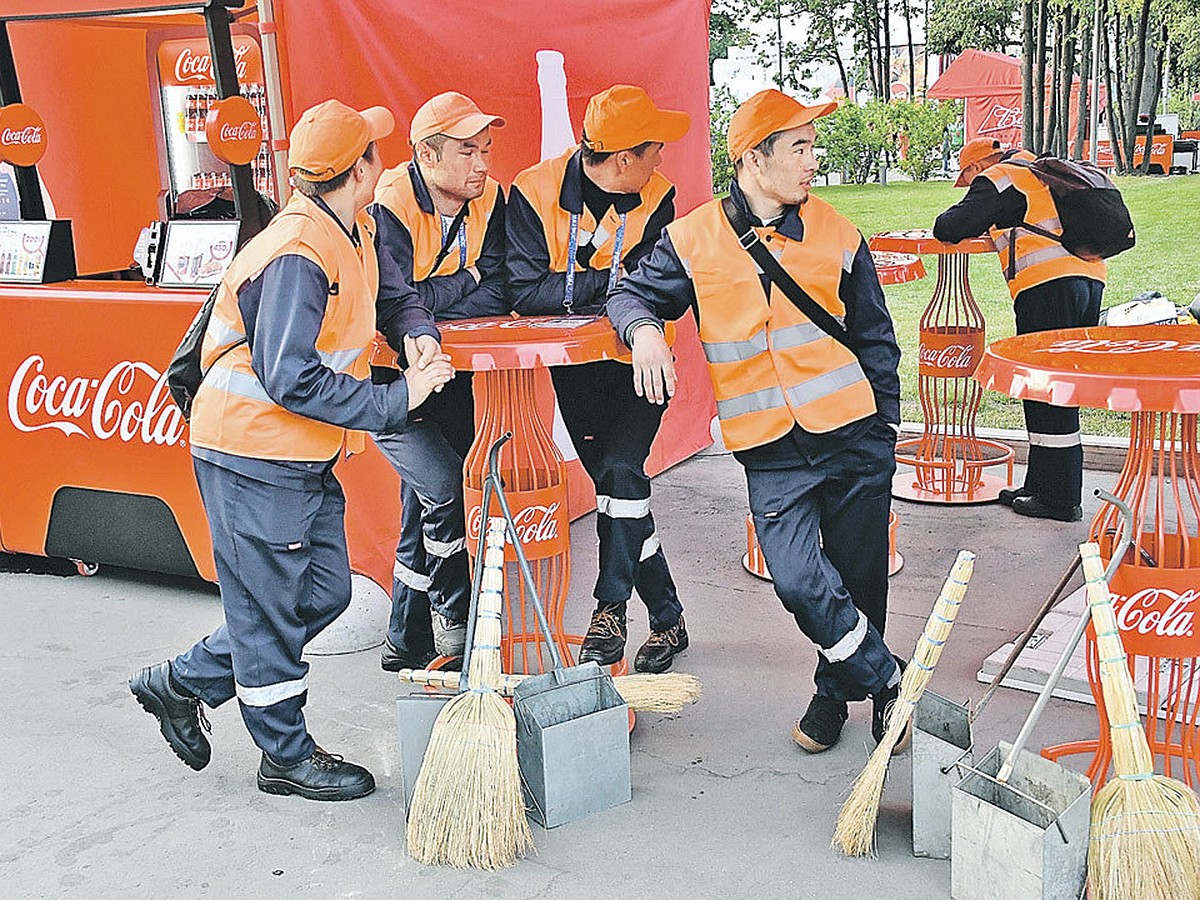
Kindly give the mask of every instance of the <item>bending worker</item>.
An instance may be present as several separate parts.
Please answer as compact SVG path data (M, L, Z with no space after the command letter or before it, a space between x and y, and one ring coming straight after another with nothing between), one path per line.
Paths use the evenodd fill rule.
M974 138L960 152L960 173L955 186L971 185L963 199L937 217L933 230L935 238L952 243L989 232L995 244L1014 304L1017 334L1097 325L1107 270L1103 260L1089 261L1073 255L1057 241L1020 227L1025 221L1051 231L1061 231L1057 210L1049 189L1027 167L1010 164L1007 160L1035 160L1027 151L1003 151L995 139ZM1078 409L1025 400L1023 406L1029 442L1028 462L1024 486L1000 491L999 501L1021 515L1072 522L1082 519L1081 497L1083 460Z
M608 313L616 331L633 350L634 391L660 404L676 389L673 357L664 339L662 322L694 310L715 393L724 443L745 468L754 526L778 597L819 652L815 695L793 729L793 739L808 752L822 752L837 742L848 715L847 702L873 698L872 732L877 742L883 735L885 709L897 697L901 668L882 640L887 608L888 522L899 406L898 348L870 253L855 226L808 190L817 171L814 120L836 108L833 102L808 108L774 89L757 93L735 111L727 135L736 175L729 188L733 213L820 308L843 322L845 346L804 314L743 248L720 200L713 200L668 226L651 253L608 299Z
M674 216L674 187L658 172L663 144L683 137L691 120L686 113L658 109L642 88L619 84L589 99L580 146L519 173L511 187L506 217L508 282L515 310L524 315L603 314L606 296L624 274L633 271ZM627 365L612 360L550 369L563 420L596 491L599 573L594 592L596 607L580 650L580 660L609 665L623 659L627 635L626 604L635 588L649 612L650 635L635 657L634 668L642 672L664 672L688 643L682 608L650 511L650 482L644 466L665 409L634 394Z
M342 453L363 449L363 431L403 430L410 410L454 375L429 314L414 301L403 310L406 349L415 364L393 385L373 385L368 378L378 274L371 217L365 212L383 168L374 142L392 132L393 115L381 106L358 112L332 99L305 112L291 132L288 161L296 191L284 209L238 253L222 281L203 344L202 363L208 371L195 398L190 435L195 472L209 522L224 614L223 624L183 654L132 676L129 687L142 706L156 717L169 746L191 769L203 769L212 756L201 704L214 708L236 696L246 728L262 753L256 781L261 791L325 800L349 800L369 794L376 786L368 770L317 747L304 722L309 666L301 658L303 647L350 605L351 582L344 528L345 498L332 468Z
M488 177L493 129L505 125L501 117L484 113L464 94L449 91L431 98L416 111L410 130L413 160L383 173L370 211L376 223L380 273L377 321L392 350L403 353L404 319L395 313L418 301L439 321L504 314L504 196L498 183ZM474 436L474 406L470 373L464 373L412 411L407 429L375 436L376 443L401 477L402 519L394 573L392 611L380 662L384 671L423 667L436 655L461 657L464 647L471 586L465 542L463 499L463 462ZM394 355L391 370L377 381L396 377Z

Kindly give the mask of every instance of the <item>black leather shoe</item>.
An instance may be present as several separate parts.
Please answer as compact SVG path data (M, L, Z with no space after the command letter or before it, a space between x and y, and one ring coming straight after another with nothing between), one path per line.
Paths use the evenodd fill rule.
M1076 522L1082 519L1082 505L1076 505L1072 507L1064 507L1052 506L1043 502L1034 496L1026 496L1015 499L1012 505L1013 511L1023 516L1056 520L1066 522Z
M381 667L384 671L397 672L403 669L424 669L437 655L435 651L417 652L401 651L391 644L390 640L385 639L380 658Z
M373 792L375 788L374 778L365 768L346 761L339 755L328 753L318 747L308 759L289 766L279 766L264 752L257 775L257 785L262 792L279 795L296 795L318 801L340 801L361 798Z
M211 731L211 726L205 717L199 699L181 695L170 686L170 662L165 661L157 665L145 668L130 678L128 684L133 695L144 709L158 719L161 733L175 754L192 769L199 771L207 765L211 758L211 746L203 731Z
M1014 502L1017 498L1031 496L1031 494L1023 486L1018 488L1011 488L1001 489L998 494L997 499L1000 504L1007 507L1012 507Z
M805 713L794 725L792 733L793 741L810 753L824 752L838 741L845 722L848 716L847 705L845 701L814 694Z
M901 681L895 685L882 690L872 696L872 734L877 744L881 742L886 732L887 716L899 695ZM898 754L906 749L911 739L912 720L910 716L903 732L893 748L892 755ZM898 658L896 660L902 676L906 667L904 662Z
M611 606L598 609L593 612L590 625L580 647L579 662L594 662L602 666L615 664L623 658L627 636L627 629L624 608Z
M661 632L652 631L648 639L639 649L635 657L634 666L635 671L645 673L662 673L670 668L675 657L687 649L689 640L682 614L675 625Z

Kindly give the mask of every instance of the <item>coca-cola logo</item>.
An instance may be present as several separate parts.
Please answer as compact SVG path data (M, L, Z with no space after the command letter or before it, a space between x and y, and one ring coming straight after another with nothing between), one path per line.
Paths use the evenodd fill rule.
M176 81L183 83L188 82L203 83L212 82L212 62L210 53L197 52L191 47L184 47L175 59L174 74ZM254 44L234 44L233 51L238 80L244 83L247 79L249 52Z
M259 113L249 101L239 95L218 100L211 108L206 118L204 130L210 149L219 159L234 165L244 165L256 158L262 141L262 131Z
M55 429L69 437L75 435L102 440L116 439L126 443L136 441L150 445L181 445L186 425L181 413L170 397L165 374L144 362L127 360L116 363L100 378L47 373L45 359L35 353L26 358L17 368L7 392L7 411L11 424L19 431L27 433Z
M931 347L921 343L919 347L919 364L942 369L961 369L968 375L973 372L977 364L974 344L953 344L942 347Z
M28 125L23 128L17 129L6 127L0 132L0 144L6 146L40 144L43 140L43 127L39 125Z
M1196 590L1189 589L1179 592L1164 587L1149 587L1135 592L1127 596L1112 594L1112 601L1120 630L1146 636L1165 638L1183 638L1193 636L1195 615L1193 604L1199 594Z
M1180 341L1167 339L1153 340L1125 339L1067 339L1056 341L1045 348L1045 352L1057 354L1064 353L1105 354L1135 354L1173 352L1185 353L1200 352L1200 341Z
M556 541L559 536L558 516L561 505L558 501L547 505L529 505L517 511L512 518L519 542L524 546ZM467 520L469 539L474 542L479 540L482 523L482 505L475 505L469 512Z
M993 102L977 131L980 135L1023 128L1024 114L1021 105L1011 106L998 102Z
M243 122L221 123L219 130L219 136L221 141L237 141L252 140L256 142L261 142L260 122L256 121L241 121Z

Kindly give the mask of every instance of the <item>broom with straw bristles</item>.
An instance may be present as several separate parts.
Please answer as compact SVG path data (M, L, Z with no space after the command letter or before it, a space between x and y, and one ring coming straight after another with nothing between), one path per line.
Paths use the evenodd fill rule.
M889 762L901 739L905 737L916 705L928 684L953 624L973 571L974 554L968 551L960 551L902 677L897 700L887 713L885 734L857 779L838 816L832 845L848 856L873 856L875 827L882 790Z
M496 691L500 683L501 593L503 587L505 524L503 518L488 521L483 572L477 591L477 615L467 669L468 688L449 701L438 715L415 787L408 818L407 841L410 854L421 863L493 870L509 866L533 844L524 809L516 747L515 717L512 709Z
M678 712L687 704L694 702L701 696L701 683L697 677L683 673L668 672L659 674L641 673L612 677L613 684L629 708L641 712ZM452 671L413 669L402 669L397 673L401 683L429 686L457 692L460 682L460 673ZM521 674L502 674L498 690L503 696L511 696L517 685L530 676Z
M1079 545L1098 653L1103 702L1109 722L1115 776L1098 791L1092 800L1088 869L1088 895L1091 900L1174 900L1200 897L1200 805L1194 792L1180 781L1155 774L1153 756L1138 713L1134 682L1128 666L1096 543Z

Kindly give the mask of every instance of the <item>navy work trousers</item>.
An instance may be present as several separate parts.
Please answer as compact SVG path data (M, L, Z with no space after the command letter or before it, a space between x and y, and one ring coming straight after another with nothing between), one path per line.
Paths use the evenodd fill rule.
M818 648L819 658L814 678L818 695L850 701L860 700L898 681L897 663L883 641L887 610L888 534L892 479L895 469L895 434L887 424L877 419L863 436L840 451L812 463L798 456L792 468L746 469L749 499L757 536L778 597L804 633Z
M330 463L315 467L311 474L291 479L287 487L252 478L199 459L192 460L210 526L225 620L216 630L171 662L172 674L183 687L214 709L236 695L244 722L255 744L279 764L290 765L310 757L315 745L306 728L303 711L307 696L309 665L300 659L304 646L348 607L352 595L344 527L345 498Z
M1031 401L1022 401L1029 442L1028 462L1024 490L1048 505L1063 508L1073 507L1081 503L1083 456L1078 409ZM1016 331L1020 334L1097 325L1104 284L1084 277L1069 277L1054 280L1022 291L1015 300Z
M597 529L599 544L599 571L594 593L598 607L624 605L635 589L648 610L651 630L664 631L676 625L683 611L650 512L651 483L644 466L666 408L635 395L630 366L612 360L582 365L553 368L551 373L562 417L581 462L595 486L597 497Z

